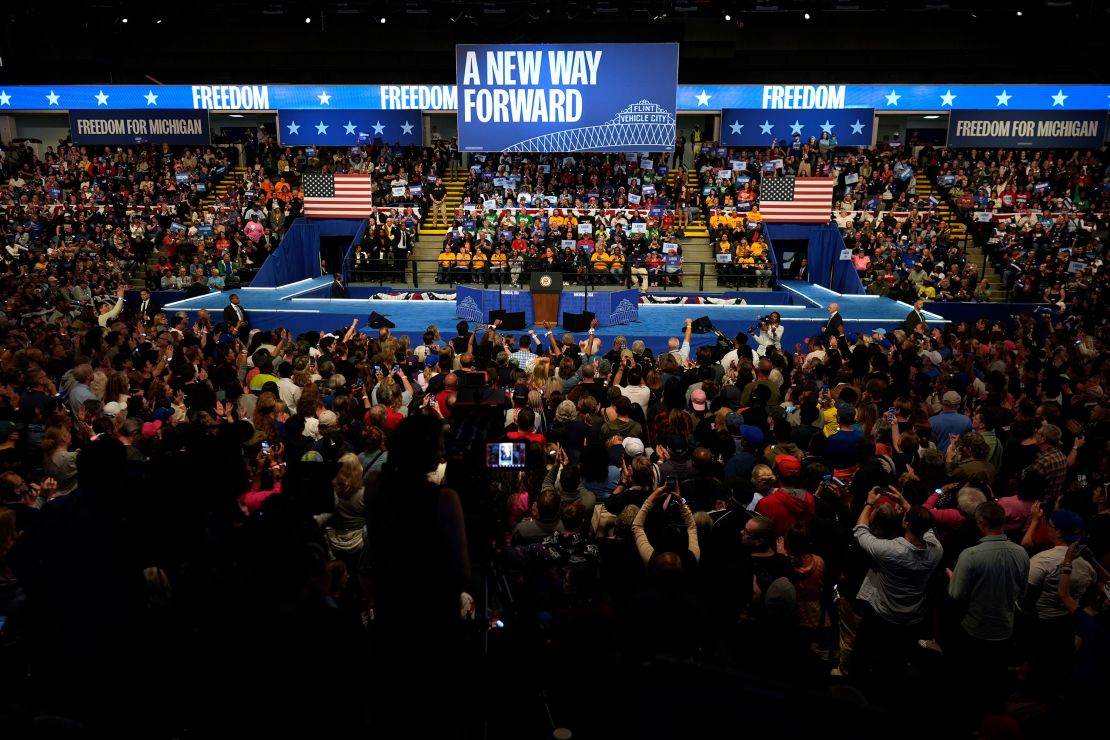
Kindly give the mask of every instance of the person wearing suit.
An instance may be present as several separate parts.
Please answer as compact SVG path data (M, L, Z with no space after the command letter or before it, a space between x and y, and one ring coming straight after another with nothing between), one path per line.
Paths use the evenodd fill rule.
M240 305L240 297L236 294L231 294L229 297L230 304L223 309L223 320L231 332L234 332L237 326L243 329L249 328L249 318L247 312Z
M792 267L794 273L793 278L802 281L808 281L810 277L809 272L808 259L804 257L800 257Z
M137 314L143 323L150 324L158 313L161 313L161 307L156 304L152 299L150 291L144 288L140 292L140 299Z
M827 341L831 342L835 340L839 333L839 329L843 324L843 319L839 311L839 307L837 303L830 303L827 308L830 317L823 331L823 334Z
M340 273L333 273L333 281L330 287L330 298L347 298L348 294L347 289L344 285Z
M904 323L904 329L907 334L911 334L915 331L916 327L921 326L922 331L927 333L928 329L927 323L924 317L923 312L924 301L919 299L913 303L913 309L907 316Z

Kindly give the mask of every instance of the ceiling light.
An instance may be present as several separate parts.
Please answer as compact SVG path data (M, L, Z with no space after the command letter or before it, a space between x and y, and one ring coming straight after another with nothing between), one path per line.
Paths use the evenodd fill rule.
M162 23L162 19L157 19L156 22L156 24L160 24Z
M129 20L127 17L123 17L121 20L122 23L127 24Z
M731 21L731 15L727 13L724 15L724 19L726 22Z
M1022 17L1023 16L1023 12L1020 10L1018 10L1017 9L1016 14L1018 17Z
M937 115L933 114L934 115L926 115L922 117L927 120L939 119L941 115Z
M229 114L230 119L231 118L242 118L245 117L241 114L233 114Z
M809 13L807 11L804 15L804 19L808 21L811 17Z
M387 20L384 16L380 18L380 22L381 24L385 24L387 21Z
M306 24L310 24L311 22L311 17L305 17L304 21Z

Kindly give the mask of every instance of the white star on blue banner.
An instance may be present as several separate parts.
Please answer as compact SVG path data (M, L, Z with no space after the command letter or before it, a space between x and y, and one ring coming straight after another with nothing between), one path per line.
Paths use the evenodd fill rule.
M278 110L279 140L283 146L352 146L377 143L407 145L422 145L422 132L419 124L420 116L418 111L350 110L325 110L306 111L298 110Z
M771 110L725 109L722 113L721 142L722 146L741 146L768 147L775 138L780 144L792 141L794 132L798 133L803 144L811 137L820 138L823 132L835 135L839 146L864 146L872 144L874 109L853 108L838 110Z

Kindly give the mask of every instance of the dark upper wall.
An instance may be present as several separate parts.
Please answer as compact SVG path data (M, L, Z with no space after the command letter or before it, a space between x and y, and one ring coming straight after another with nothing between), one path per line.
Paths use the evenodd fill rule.
M454 81L453 45L458 42L680 41L682 83L838 82L900 82L1105 83L1110 77L1110 66L1102 53L1110 19L1101 3L1083 3L1083 11L1030 9L1019 19L1011 8L994 12L909 12L912 0L885 12L815 12L808 22L799 13L737 13L729 23L709 1L679 0L701 8L698 14L681 16L673 10L674 0L627 3L620 15L577 12L574 3L502 2L506 15L485 15L478 6L441 1L429 15L405 15L405 2L349 4L361 13L338 15L332 2L322 15L302 8L321 4L288 3L285 16L262 15L260 3L198 1L185 6L208 10L187 16L140 9L91 8L86 16L66 16L50 10L20 9L0 15L0 83L147 83L146 74L164 83L213 82L441 83ZM652 20L643 8L671 8L666 19ZM387 24L379 24L380 7L387 7ZM456 18L469 7L475 21ZM830 7L836 0L808 3ZM789 7L795 0L779 0L780 7ZM302 22L309 11L314 23Z

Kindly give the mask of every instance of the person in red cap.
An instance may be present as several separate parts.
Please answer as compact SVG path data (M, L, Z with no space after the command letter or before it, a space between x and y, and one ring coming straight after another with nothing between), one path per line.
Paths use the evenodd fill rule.
M775 459L779 481L779 485L770 495L763 498L756 506L756 512L771 519L775 526L776 536L783 537L794 523L807 525L815 515L815 500L811 493L800 487L801 463L796 457L784 455Z

